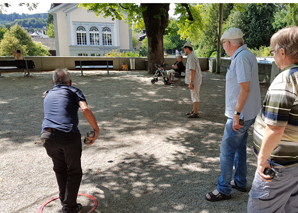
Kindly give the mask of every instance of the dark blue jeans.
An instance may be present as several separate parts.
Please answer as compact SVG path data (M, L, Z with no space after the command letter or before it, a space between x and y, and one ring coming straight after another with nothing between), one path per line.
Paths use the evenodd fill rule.
M81 136L80 134L71 132L67 133L59 131L50 131L42 133L41 138L48 155L52 158L53 164L53 169L55 173L59 188L59 195L61 202L63 206L63 212L68 213L74 212L77 207L77 203L76 201L82 177L81 159L82 149Z

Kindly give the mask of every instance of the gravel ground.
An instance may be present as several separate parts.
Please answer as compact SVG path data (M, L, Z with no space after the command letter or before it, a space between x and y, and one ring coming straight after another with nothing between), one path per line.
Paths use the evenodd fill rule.
M83 145L82 165L84 174L79 193L89 194L96 198L98 205L94 213L123 213L180 212L203 213L220 212L224 213L237 212L246 212L248 193L242 193L232 189L232 200L212 203L203 199L206 193L215 189L220 175L219 150L226 119L224 113L225 76L203 72L203 83L201 87L200 119L187 119L184 114L191 110L190 94L187 86L164 86L162 80L152 85L150 81L153 76L144 71L123 72L111 71L108 77L106 72L96 71L85 72L85 76L79 76L80 72L71 71L73 85L81 89L87 98L88 103L96 117L101 130L98 140L90 147ZM48 200L59 195L51 161L39 140L43 115L43 103L42 92L51 88L51 72L32 72L33 77L23 77L21 73L3 73L4 78L0 78L0 186L0 213L29 213L38 212L39 207ZM251 131L248 141L248 187L250 189L256 167L256 159L252 152ZM83 204L83 212L87 213L93 206L92 200L84 196L79 196L77 201ZM47 205L42 212L61 212L60 203L56 200ZM80 127L83 138L90 127L79 111ZM268 85L261 85L262 98L267 90Z

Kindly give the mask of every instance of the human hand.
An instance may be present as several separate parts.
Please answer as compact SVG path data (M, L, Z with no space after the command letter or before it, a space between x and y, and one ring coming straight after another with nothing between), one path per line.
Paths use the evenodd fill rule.
M194 89L194 86L192 82L190 82L189 85L189 89L192 90Z
M88 146L92 145L94 143L98 136L100 131L100 129L96 130L92 130L94 131L94 137L86 137L87 139L91 141L92 142L85 144Z
M233 123L232 127L234 131L238 131L239 129L243 127L243 125L240 125L239 122L239 115L235 115L234 113L233 118Z
M266 182L270 182L272 181L270 175L266 175L265 176L264 171L266 168L271 169L271 168L268 162L267 161L264 163L259 163L258 161L257 171L262 180Z
M43 92L43 96L41 97L45 98L46 94L48 91L49 90L47 90Z

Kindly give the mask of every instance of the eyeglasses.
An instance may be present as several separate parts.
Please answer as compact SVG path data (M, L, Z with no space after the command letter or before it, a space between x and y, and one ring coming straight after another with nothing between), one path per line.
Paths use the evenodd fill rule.
M230 41L226 40L222 42L222 45L227 42L228 42Z
M271 50L270 53L271 56L274 56L275 54L275 50Z

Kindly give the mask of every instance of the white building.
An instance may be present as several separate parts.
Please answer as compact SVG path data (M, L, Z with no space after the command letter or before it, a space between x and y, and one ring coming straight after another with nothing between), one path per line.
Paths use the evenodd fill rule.
M132 38L132 31L124 20L112 20L112 18L104 18L103 16L97 17L93 11L78 7L78 4L74 3L63 3L61 4L56 4L56 6L48 11L49 13L53 15L54 20L55 38L56 52L57 56L102 56L106 53L116 50L119 52L126 51L133 51Z

